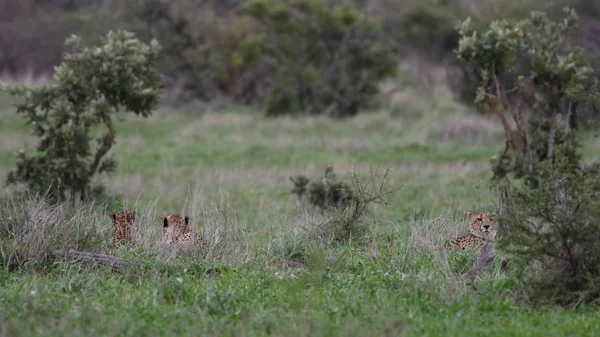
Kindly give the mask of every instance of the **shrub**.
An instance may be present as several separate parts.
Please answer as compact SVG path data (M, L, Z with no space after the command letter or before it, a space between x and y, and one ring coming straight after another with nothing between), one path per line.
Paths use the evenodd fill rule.
M234 57L235 53L240 47L244 39L255 31L255 24L250 18L235 16L232 11L236 1L200 2L193 0L153 0L149 1L114 1L108 6L111 12L116 12L127 28L144 38L156 38L163 47L163 57L158 64L169 91L167 97L170 101L180 102L198 99L216 107L232 101L238 103L253 103L257 95L255 81L251 69Z
M239 62L251 64L263 70L264 77L260 81L266 85L267 93L264 103L268 117L289 113L306 114L323 114L335 117L353 116L374 98L378 91L377 85L380 80L395 74L397 61L391 45L383 36L380 22L374 18L362 15L351 5L340 5L329 8L325 2L314 0L252 0L242 5L241 14L247 15L259 22L259 33L252 35L245 40L244 46L237 55Z
M311 182L311 180L302 175L290 178L294 185L292 193L297 195L300 200L304 200L306 194L307 201L313 206L322 210L331 209L335 209L344 210L357 200L351 187L343 181L339 180L334 172L332 167L327 167L323 177Z
M150 45L143 44L131 33L123 31L109 32L97 47L83 47L79 38L75 36L67 40L67 44L73 47L74 52L65 55L63 63L55 69L55 83L38 87L12 86L7 88L7 92L16 99L17 113L22 113L33 128L33 133L41 139L35 152L31 153L21 150L18 154L17 167L8 174L7 183L12 184L20 182L27 184L32 191L48 191L52 197L63 198L67 190L84 195L93 191L92 180L95 175L114 170L116 163L106 156L114 143L116 135L111 116L121 109L147 117L159 102L160 77L154 69L160 45L154 40ZM97 125L103 125L107 131L102 137L94 139L90 128ZM92 146L94 140L99 146Z
M347 184L337 178L332 168L328 166L323 177L319 180L312 182L304 176L299 176L291 179L295 186L292 191L303 200L307 199L310 204L322 211L324 217L314 220L309 220L303 229L308 236L327 245L334 242L345 242L362 238L369 231L364 218L367 207L372 204L380 204L387 205L386 197L397 192L399 188L389 186L390 174L389 169L380 177L377 171L371 172L368 180L359 178L357 174L352 175L352 185Z
M447 2L435 1L424 2L420 1L401 3L394 1L388 0L383 2L382 7L378 14L382 15L384 31L392 38L396 39L400 49L408 49L418 51L425 57L438 61L447 57L458 44L459 35L455 28L457 17L464 17L463 10L458 6Z
M512 210L503 219L503 236L498 239L498 247L509 253L516 264L523 266L522 275L527 291L533 295L533 299L549 299L562 304L578 305L582 303L600 300L600 228L597 224L600 220L599 194L600 190L600 180L597 175L571 169L570 159L557 149L554 164L543 163L538 169L546 178L536 187L525 185L520 188L513 188Z

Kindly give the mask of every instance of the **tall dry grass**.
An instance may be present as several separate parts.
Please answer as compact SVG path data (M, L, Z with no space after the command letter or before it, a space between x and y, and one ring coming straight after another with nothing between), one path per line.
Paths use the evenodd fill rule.
M30 263L44 263L52 252L73 250L135 257L143 256L147 258L175 257L182 255L192 258L198 258L211 260L246 261L251 253L247 238L235 215L234 210L225 197L217 203L206 201L197 201L203 198L201 192L195 191L192 201L180 212L191 217L191 228L206 239L207 247L193 247L189 249L177 246L167 246L162 239L162 217L170 213L178 213L158 209L159 198L143 207L136 203L126 208L136 210L136 226L135 237L137 244L134 248L121 247L111 248L108 240L114 228L108 214L122 209L113 208L107 203L99 205L82 201L78 198L68 198L59 203L53 203L44 194L17 194L0 199L0 264L8 268L18 267Z
M52 250L74 249L79 250L99 250L103 246L103 242L108 233L108 228L101 225L100 215L94 212L92 205L82 203L76 198L72 200L68 198L59 204L51 204L46 196L41 194L29 195L22 194L5 198L0 203L0 252L1 262L7 267L21 266L29 262L42 262Z

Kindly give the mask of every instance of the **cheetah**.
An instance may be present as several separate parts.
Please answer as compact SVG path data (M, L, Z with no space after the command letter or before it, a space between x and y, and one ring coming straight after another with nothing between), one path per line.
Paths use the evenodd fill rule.
M111 213L110 216L113 222L114 229L113 233L110 237L110 242L112 247L114 248L118 245L127 244L131 247L135 244L134 233L135 235L135 231L136 211L123 210L115 213Z
M479 249L488 240L494 240L498 230L498 226L496 220L497 214L492 212L484 212L472 213L468 212L469 224L469 232L446 243L445 248L464 250L472 245Z
M189 222L189 216L182 216L178 214L170 214L163 218L163 237L167 244L175 243L184 244L200 244L204 245L204 241L201 237L196 235L188 226Z

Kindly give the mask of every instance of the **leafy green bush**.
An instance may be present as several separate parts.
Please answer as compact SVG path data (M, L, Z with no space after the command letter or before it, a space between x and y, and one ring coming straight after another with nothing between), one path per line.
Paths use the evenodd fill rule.
M65 55L63 63L55 70L54 83L33 88L20 85L7 87L7 91L16 101L17 113L24 114L34 133L41 140L33 154L22 149L18 154L17 167L8 174L7 183L12 184L20 182L27 184L32 191L48 191L52 197L63 198L67 190L84 195L92 191L92 178L97 174L114 170L116 163L106 156L115 141L116 134L111 117L121 109L147 117L158 104L161 86L160 77L154 69L160 47L155 40L149 46L137 40L133 34L125 31L109 32L99 46L83 47L79 38L75 36L67 40L67 44L73 47L74 51ZM103 124L107 131L103 136L94 139L90 128ZM93 141L99 145L93 146Z
M378 91L377 83L381 80L396 73L396 56L389 41L383 36L380 22L374 18L362 15L353 5L340 5L329 9L326 3L316 0L251 0L242 7L241 14L247 15L259 22L259 32L246 39L244 46L237 55L241 62L252 64L263 70L264 76L261 80L267 88L265 102L267 115L272 116L290 113L309 114L323 114L335 117L353 116L374 98Z
M513 269L521 272L526 289L535 301L548 299L563 304L577 305L587 302L597 302L600 298L600 227L598 223L600 219L600 181L598 175L572 169L571 159L557 151L552 166L547 163L541 164L538 170L545 178L535 187L524 185L520 188L513 188L512 199L513 208L503 219L503 234L498 241L498 247L511 255L516 265L525 267Z
M416 51L433 60L440 60L450 55L458 43L459 35L455 28L458 18L464 17L464 10L458 6L440 1L415 1L407 4L389 0L384 2L380 15L382 16L384 29L391 38L398 39L397 43Z

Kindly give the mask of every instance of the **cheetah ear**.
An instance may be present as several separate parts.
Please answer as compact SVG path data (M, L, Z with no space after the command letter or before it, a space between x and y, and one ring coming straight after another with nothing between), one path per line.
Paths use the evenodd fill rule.
M184 217L185 223L187 225L188 225L189 219L189 217L187 216Z
M116 221L116 215L114 212L110 214L109 217L114 221Z
M163 228L169 227L168 226L168 221L167 217L164 217L163 220Z
M467 212L467 216L470 217L474 214L471 212Z

